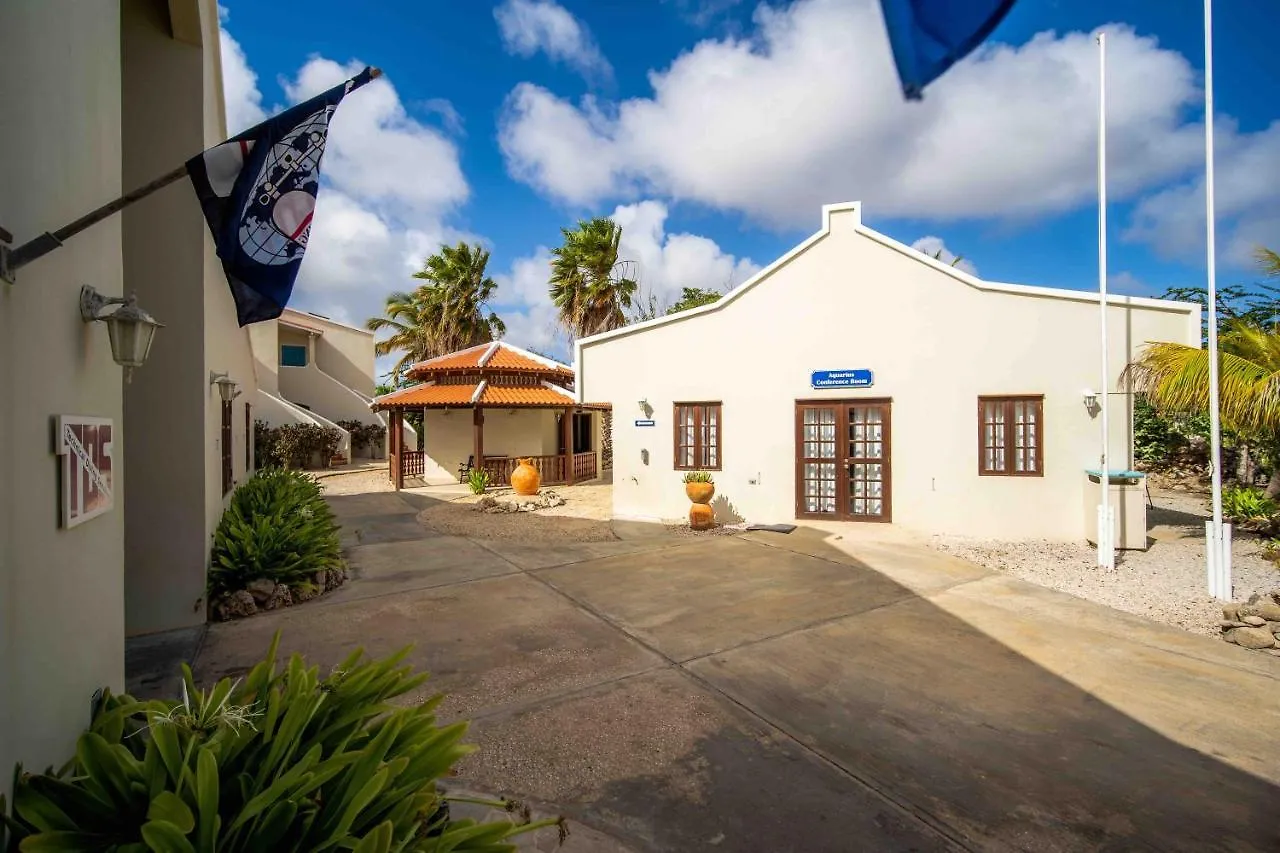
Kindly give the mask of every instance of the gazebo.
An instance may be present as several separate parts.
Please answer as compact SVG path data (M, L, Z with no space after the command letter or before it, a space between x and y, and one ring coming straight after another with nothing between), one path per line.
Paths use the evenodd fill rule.
M544 484L567 484L596 478L600 470L602 415L608 404L578 404L573 393L574 371L568 366L500 341L466 349L413 364L406 373L417 384L374 398L371 409L389 412L389 475L398 491L407 477L419 477L428 482L462 481L473 467L488 471L491 485L507 485L519 458L531 458ZM403 447L402 423L405 411L423 411L422 450Z

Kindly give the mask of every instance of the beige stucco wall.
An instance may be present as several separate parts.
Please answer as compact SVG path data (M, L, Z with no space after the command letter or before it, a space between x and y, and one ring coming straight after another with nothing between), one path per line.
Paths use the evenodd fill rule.
M484 455L489 456L528 456L551 455L557 452L554 410L490 408L484 410ZM433 409L426 412L424 421L425 477L429 480L456 478L459 467L474 453L474 428L471 409L452 410L446 415L443 410Z
M893 522L918 530L988 536L1078 539L1083 535L1083 468L1097 466L1101 452L1099 423L1086 412L1081 391L1098 385L1098 302L1087 294L1069 299L983 289L904 247L895 248L858 230L858 210L854 208L832 212L829 233L715 309L613 337L580 342L578 371L584 399L614 404L614 512L627 517L680 518L688 507L673 459L673 402L717 399L723 403L723 470L715 474L718 495L749 521L776 522L795 518L795 400L891 397ZM977 397L1004 394L1044 394L1044 478L980 477L977 473ZM1120 371L1147 340L1199 342L1199 309L1167 302L1159 307L1114 304L1109 308L1111 389L1118 393ZM814 391L809 384L810 370L873 369L876 385L866 389ZM1132 465L1128 396L1112 393L1112 468ZM656 427L635 427L641 398L653 405Z
M314 360L320 369L341 383L368 397L373 395L376 382L374 333L342 324L314 314L287 309L284 316L318 329L323 333L314 340Z
M209 547L225 504L221 468L221 398L209 379L210 372L226 373L242 391L232 407L232 454L234 483L247 477L245 407L253 401L256 382L248 332L237 325L233 303L198 204L188 182L181 181L137 203L123 212L126 278L144 306L167 326L157 334L150 360L125 390L125 407L133 441L127 448L134 475L126 492L131 504L126 531L127 626L131 635L202 623ZM124 176L127 186L140 185L194 153L224 139L216 6L211 0L188 1L189 20L199 21L202 46L170 37L169 4L152 0L124 0L121 6L124 50Z
M58 250L19 270L15 285L0 284L0 470L0 793L7 793L15 760L36 769L60 765L73 754L75 737L89 721L90 697L99 686L121 689L124 678L123 639L124 485L130 472L122 451L130 436L122 418L121 369L112 361L105 325L80 321L78 291L85 282L107 295L122 295L121 220L116 216L82 233ZM115 3L84 3L75 0L6 3L0 18L0 79L10 81L3 96L5 130L0 136L0 222L20 243L61 226L121 193L120 66L119 9ZM117 435L113 456L116 509L67 531L59 527L58 467L52 449L52 418L61 413L113 418Z

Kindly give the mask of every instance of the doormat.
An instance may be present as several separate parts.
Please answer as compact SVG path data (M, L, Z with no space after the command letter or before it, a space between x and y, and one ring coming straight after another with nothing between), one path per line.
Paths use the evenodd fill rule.
M796 525L788 524L750 524L745 529L749 531L764 531L788 534L796 529Z

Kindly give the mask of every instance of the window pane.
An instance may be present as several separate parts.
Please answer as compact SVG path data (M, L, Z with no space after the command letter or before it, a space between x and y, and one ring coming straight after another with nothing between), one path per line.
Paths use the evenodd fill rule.
M307 366L307 347L299 345L289 345L285 344L280 346L280 366L303 367Z

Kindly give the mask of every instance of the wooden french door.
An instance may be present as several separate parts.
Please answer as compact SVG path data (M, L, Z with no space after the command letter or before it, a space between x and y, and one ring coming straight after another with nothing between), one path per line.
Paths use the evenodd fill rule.
M891 521L891 403L887 400L845 400L841 401L796 402L796 451L797 517L878 522Z

